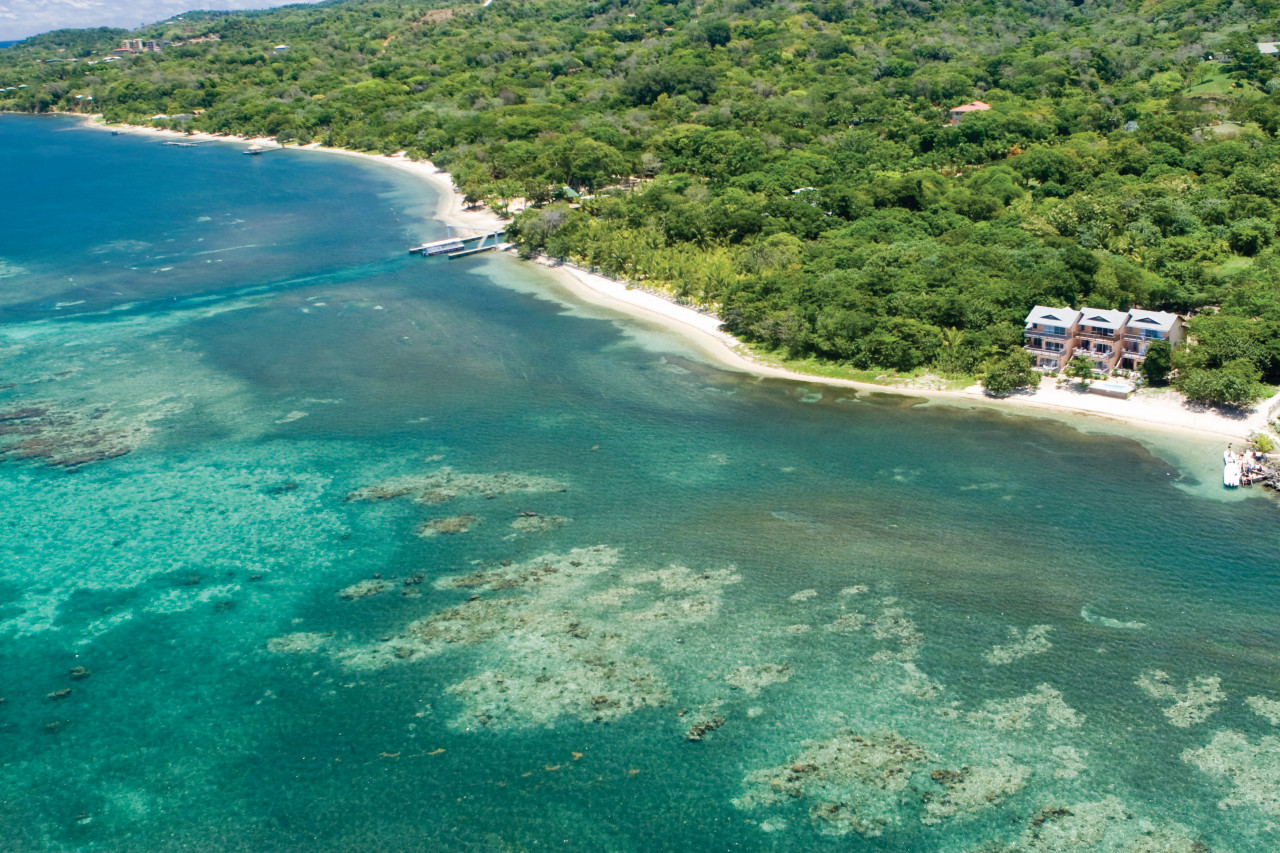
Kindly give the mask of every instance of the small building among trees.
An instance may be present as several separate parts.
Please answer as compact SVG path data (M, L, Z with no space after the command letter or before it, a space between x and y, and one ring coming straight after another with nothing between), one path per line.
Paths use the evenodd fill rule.
M966 114L974 112L986 111L991 109L990 105L981 101L975 101L970 103L964 104L953 108L948 111L948 120L951 125L957 125Z

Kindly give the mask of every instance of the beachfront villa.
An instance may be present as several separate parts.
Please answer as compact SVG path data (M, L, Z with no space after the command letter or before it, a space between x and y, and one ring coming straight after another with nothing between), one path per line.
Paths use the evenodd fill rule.
M1036 369L1051 372L1063 369L1072 356L1078 339L1080 311L1068 308L1053 308L1042 306L1035 306L1026 318L1024 348L1036 358Z
M1130 312L1086 307L1079 309L1037 306L1025 317L1024 348L1036 358L1035 369L1047 372L1062 370L1074 356L1083 355L1090 359L1096 372L1107 374L1118 368L1125 370L1139 369L1152 342L1162 339L1175 346L1183 337L1182 319L1178 314L1134 309Z
M1105 309L1086 308L1081 309L1079 340L1074 355L1083 355L1090 359L1096 372L1108 374L1117 366L1122 343L1124 326L1129 316L1127 312Z
M1130 313L1124 328L1124 342L1119 365L1121 369L1134 370L1139 369L1145 360L1148 349L1154 341L1163 340L1174 346L1184 338L1184 331L1181 317L1175 313L1147 311L1136 309Z

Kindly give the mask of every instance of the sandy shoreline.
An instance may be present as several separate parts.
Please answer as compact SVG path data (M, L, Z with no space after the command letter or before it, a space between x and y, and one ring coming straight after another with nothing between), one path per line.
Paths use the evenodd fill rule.
M884 385L808 375L766 365L755 359L744 344L720 329L717 317L570 264L560 264L541 257L537 262L557 275L568 291L580 300L658 323L691 339L712 359L726 367L757 375L872 392L897 394L1003 410L1089 417L1117 422L1147 430L1178 433L1195 438L1240 441L1267 426L1267 412L1280 401L1280 393L1241 418L1232 418L1214 409L1189 406L1175 391L1150 389L1124 400L1077 391L1072 384L1059 387L1055 379L1046 377L1036 391L1003 398L989 398L978 385L957 391ZM326 147L313 143L301 146L283 146L292 150L313 150L363 159L407 172L429 182L441 191L441 203L433 215L448 225L479 230L499 230L507 221L491 210L467 208L450 175L427 161L413 161L400 154L387 156ZM96 116L85 120L85 126L196 141L242 142L275 145L275 140L172 131L163 129L125 125L107 126Z

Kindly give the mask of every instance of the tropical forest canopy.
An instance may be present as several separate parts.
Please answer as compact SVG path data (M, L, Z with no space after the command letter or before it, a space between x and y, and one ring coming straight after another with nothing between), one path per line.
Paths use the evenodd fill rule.
M196 13L136 31L57 31L0 51L0 110L103 112L108 120L251 134L432 159L475 201L528 204L510 230L523 249L564 257L716 307L732 333L788 357L830 360L866 369L963 375L1025 369L1021 322L1033 304L1159 309L1189 314L1196 345L1157 360L1192 397L1222 402L1247 401L1280 380L1280 140L1280 63L1256 45L1279 38L1276 0L1238 2L1009 0L817 0L811 3L752 0L496 0L489 6L401 0L343 1L247 13ZM162 51L104 61L125 37L172 41ZM979 98L992 106L949 125L948 109Z

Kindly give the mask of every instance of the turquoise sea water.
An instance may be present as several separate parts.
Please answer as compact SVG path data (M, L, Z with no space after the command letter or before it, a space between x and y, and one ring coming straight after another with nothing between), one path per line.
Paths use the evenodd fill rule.
M0 617L0 833L6 850L533 850L1254 851L1280 844L1280 507L1268 497L1221 501L1212 444L1159 455L1131 438L1084 433L1062 423L744 376L707 365L672 337L556 301L553 278L504 256L454 262L405 256L406 247L441 235L430 189L405 174L342 157L292 151L246 158L230 143L187 149L81 129L67 122L0 116Z

